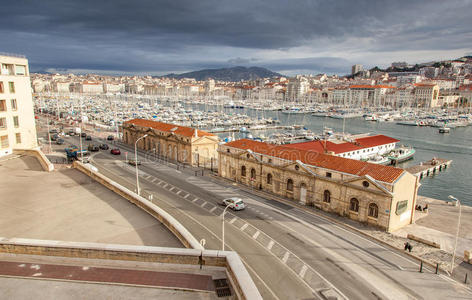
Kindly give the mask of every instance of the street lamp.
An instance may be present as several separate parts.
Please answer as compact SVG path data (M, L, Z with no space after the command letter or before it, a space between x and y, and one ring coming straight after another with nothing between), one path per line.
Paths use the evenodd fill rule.
M140 195L139 178L138 171L138 167L137 150L137 145L138 141L148 136L148 134L145 134L145 135L137 139L135 143L135 158L136 176L137 194Z
M223 211L222 216L222 251L224 251L225 244L224 240L225 242L225 236L224 232L225 234L224 217L227 209L229 208L230 204L228 204Z
M455 241L454 247L452 255L451 268L451 277L452 275L454 266L455 254L457 246L459 231L460 227L461 211L461 204L459 200L453 196L449 194L448 198L456 201L456 205L459 204L459 216L457 226L456 236Z

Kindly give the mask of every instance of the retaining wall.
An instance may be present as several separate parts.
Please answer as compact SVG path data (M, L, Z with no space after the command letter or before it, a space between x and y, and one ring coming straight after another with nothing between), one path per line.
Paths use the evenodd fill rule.
M48 159L41 150L37 149L16 149L15 148L14 153L20 154L24 154L32 156L38 159L38 160L42 167L44 171L50 172L54 170L54 166Z

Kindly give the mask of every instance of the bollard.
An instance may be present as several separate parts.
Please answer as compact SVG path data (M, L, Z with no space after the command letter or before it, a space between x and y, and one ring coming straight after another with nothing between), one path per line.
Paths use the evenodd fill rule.
M437 263L435 274L438 274L439 272L439 263Z
M197 172L199 171L195 171L195 176L197 176Z
M419 272L422 273L423 273L423 261L421 261L420 268Z
M201 271L203 263L202 251L199 257L199 261L200 269Z
M465 278L464 283L467 284L468 274L467 272L465 275Z
M202 176L204 176L204 170L202 168Z

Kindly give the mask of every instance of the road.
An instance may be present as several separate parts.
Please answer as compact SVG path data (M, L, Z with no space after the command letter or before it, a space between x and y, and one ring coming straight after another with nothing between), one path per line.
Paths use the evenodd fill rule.
M193 168L178 169L173 164L154 159L150 156L140 153L142 163L139 167L141 194L160 206L176 218L198 239L205 239L207 249L221 249L222 221L223 208L220 204L222 199L233 196L242 198L248 205L244 211L227 212L225 219L225 248L238 252L262 295L266 299L322 299L334 296L340 299L415 299L472 298L470 290L442 275L437 275L427 268L420 274L418 263L398 251L388 248L332 222L324 217L287 204L263 198L231 184L206 176L196 176ZM100 172L132 190L136 189L135 167L128 165L124 160L124 150L134 156L134 149L128 146L120 145L123 155L115 156L106 151L93 154L90 161ZM69 143L78 144L78 137L65 137Z

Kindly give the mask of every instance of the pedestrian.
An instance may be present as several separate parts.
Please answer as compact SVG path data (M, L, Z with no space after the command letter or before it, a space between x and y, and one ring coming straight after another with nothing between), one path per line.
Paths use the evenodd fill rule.
M427 212L428 210L428 204L426 204L423 209L424 212Z
M408 246L408 251L411 252L413 247L410 243Z
M409 249L410 245L409 242L406 242L404 245L404 249L405 251Z

